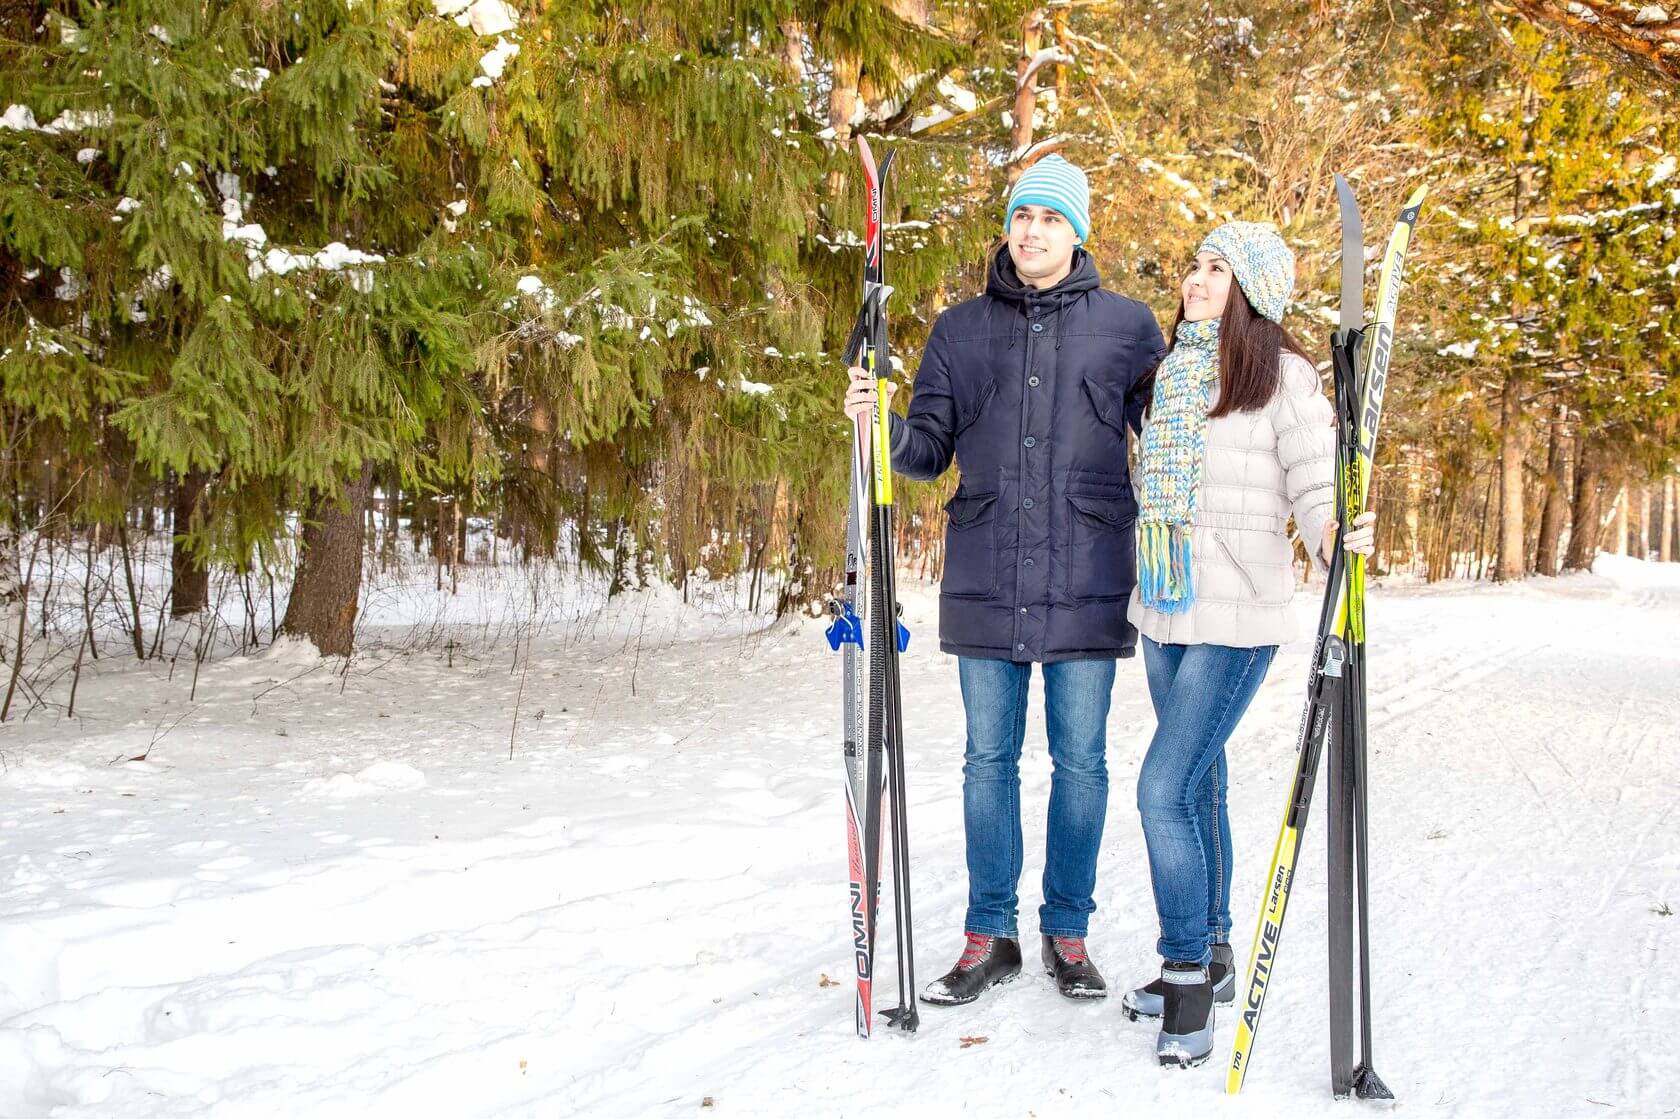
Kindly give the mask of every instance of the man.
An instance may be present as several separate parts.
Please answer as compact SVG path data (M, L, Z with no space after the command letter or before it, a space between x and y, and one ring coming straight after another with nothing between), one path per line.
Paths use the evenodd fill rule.
M1022 849L1018 766L1026 724L1028 686L1034 663L1042 671L1052 776L1040 925L1042 958L1062 994L1073 999L1102 998L1107 986L1084 946L1107 802L1106 723L1117 657L1133 656L1137 634L1125 616L1135 577L1135 501L1128 474L1125 430L1139 429L1151 372L1165 350L1161 333L1147 306L1102 289L1092 258L1081 247L1090 233L1088 184L1083 172L1058 155L1028 168L1012 188L1006 213L1007 243L993 254L985 294L944 311L933 325L905 420L893 417L891 467L911 479L935 480L956 460L961 480L949 504L940 606L940 648L958 657L967 728L964 768L964 812L969 889L965 947L955 967L921 992L925 1003L965 1004L1021 971L1017 915ZM845 411L852 416L873 406L874 384L854 368Z

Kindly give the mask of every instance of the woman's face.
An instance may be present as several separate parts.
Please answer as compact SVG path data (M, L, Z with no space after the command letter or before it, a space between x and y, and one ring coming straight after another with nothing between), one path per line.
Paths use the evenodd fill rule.
M1205 251L1198 254L1182 283L1181 290L1185 321L1200 321L1219 318L1224 312L1228 301L1232 279L1229 261L1210 251Z

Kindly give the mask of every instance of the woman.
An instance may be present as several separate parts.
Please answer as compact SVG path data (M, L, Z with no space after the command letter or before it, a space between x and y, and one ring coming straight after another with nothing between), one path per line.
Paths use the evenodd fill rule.
M1170 350L1159 369L1140 452L1139 577L1127 614L1142 636L1147 679L1158 725L1139 775L1138 796L1160 929L1161 976L1122 998L1128 1017L1162 1019L1156 1050L1162 1065L1198 1065L1211 1053L1214 1002L1232 1002L1235 984L1230 944L1229 884L1232 860L1226 802L1226 743L1261 683L1278 645L1295 636L1293 547L1284 527L1291 514L1304 540L1317 542L1315 560L1327 560L1335 548L1333 413L1303 347L1280 325L1294 284L1294 257L1276 232L1259 224L1233 221L1208 235L1184 281ZM1358 517L1343 541L1347 550L1370 554L1375 513Z

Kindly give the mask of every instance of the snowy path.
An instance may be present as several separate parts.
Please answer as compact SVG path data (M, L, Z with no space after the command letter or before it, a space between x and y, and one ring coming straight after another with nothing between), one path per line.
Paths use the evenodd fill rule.
M1353 1115L1327 1098L1322 812L1312 821L1268 1017L1243 1098L1225 1102L1220 1063L1182 1074L1154 1067L1151 1033L1106 1005L1067 1005L1035 968L974 1008L924 1011L920 1036L852 1039L835 709L838 667L812 625L699 641L538 643L512 759L507 735L520 680L508 649L494 660L371 653L342 677L287 648L206 666L194 705L183 674L125 664L86 681L78 721L8 726L0 739L0 1117L132 1116L879 1115L901 1102L918 1115ZM1598 574L1511 588L1454 586L1380 591L1372 601L1374 932L1377 1064L1406 1114L1469 1116L1680 1115L1680 1058L1666 1036L1680 1018L1680 837L1680 568L1605 559ZM932 597L919 592L906 609L919 640L905 663L919 977L940 973L958 946L964 885L960 833L961 712L953 663L933 650ZM1091 947L1115 987L1150 973L1154 923L1131 788L1151 724L1139 660L1121 667L1111 725L1111 805ZM1246 950L1290 765L1306 648L1286 648L1233 744L1238 954ZM1022 933L1033 936L1048 778L1037 684L1023 780L1028 823ZM1229 1051L1229 1017L1221 1018L1216 1057Z

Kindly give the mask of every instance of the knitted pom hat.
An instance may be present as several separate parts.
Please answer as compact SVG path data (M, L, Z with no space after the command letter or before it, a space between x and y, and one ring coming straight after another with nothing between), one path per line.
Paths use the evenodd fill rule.
M1011 189L1005 214L1004 231L1007 236L1013 213L1022 205L1039 205L1058 211L1072 224L1081 242L1090 237L1089 188L1086 174L1060 155L1052 154L1041 159L1025 170Z
M1275 322L1280 322L1287 310L1295 281L1295 263L1293 254L1276 230L1270 225L1251 222L1234 221L1219 227L1207 236L1197 251L1214 253L1229 262L1238 285L1257 313Z

